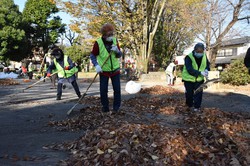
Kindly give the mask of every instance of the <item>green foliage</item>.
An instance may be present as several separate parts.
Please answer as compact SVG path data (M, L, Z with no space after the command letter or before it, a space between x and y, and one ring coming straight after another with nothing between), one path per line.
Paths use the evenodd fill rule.
M22 26L22 21L21 23L22 18L22 14L19 12L18 7L14 4L13 0L1 0L0 3L0 54L1 58L5 61L8 59L22 59L21 55L23 51L22 52L23 47L20 46L24 43L25 37L25 33L23 29L21 28Z
M56 5L49 0L28 0L25 5L25 7L23 13L23 20L26 22L27 26L25 29L26 31L27 37L31 42L30 44L34 46L39 45L37 46L42 46L46 48L52 43L56 43L59 36L64 32L65 32L65 24L61 24L61 18L58 16L53 16L52 18L52 15L56 14L59 10Z
M233 85L237 85L237 86L241 85L245 85L249 83L250 83L250 75L248 73L248 69L244 66L243 59L239 59L241 60L236 60L227 67L221 74L221 78L223 83L225 83Z
M165 9L161 17L161 21L159 24L154 40L154 46L152 52L155 56L154 58L158 63L161 67L166 66L171 59L172 58L177 55L182 55L184 48L185 48L192 43L197 33L197 27L194 27L194 24L200 19L193 17L192 13L194 14L202 9L199 3L199 0L194 0L193 2L189 2L185 0L180 0L178 1L168 1L168 8ZM192 29L192 31L189 30Z
M71 26L71 29L77 32L85 33L87 32L93 37L92 40L94 40L102 34L99 33L102 25L107 22L114 23L117 34L116 35L120 45L124 50L128 50L137 60L137 65L138 69L147 72L149 59L153 58L158 61L161 67L165 66L170 57L185 46L189 44L190 39L196 34L195 27L193 27L194 19L193 15L198 15L193 11L200 11L201 9L199 2L202 0L189 0L191 1L181 0L176 1L174 0L158 0L148 1L144 0L128 1L100 0L89 0L87 4L86 1L76 1L64 0L63 3L64 4L63 9L65 10L78 20ZM85 34L80 34L81 37L88 36ZM200 20L200 18L194 17Z
M75 62L79 64L77 65L80 65L85 62L88 61L89 57L89 53L88 53L84 50L82 46L76 45L75 45L65 48L65 55L67 55Z

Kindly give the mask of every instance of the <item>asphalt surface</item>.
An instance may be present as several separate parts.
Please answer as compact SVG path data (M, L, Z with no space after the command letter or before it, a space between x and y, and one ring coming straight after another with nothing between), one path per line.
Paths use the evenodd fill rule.
M74 140L83 135L84 131L77 132L65 131L59 131L47 125L50 121L59 120L64 120L68 118L67 111L79 100L71 84L66 83L67 88L63 91L62 100L58 101L56 100L56 89L51 89L52 85L50 81L42 82L24 91L22 90L38 81L33 79L31 82L25 82L21 79L17 79L16 81L20 82L20 85L4 86L0 86L0 162L0 166L31 166L36 165L40 166L57 165L58 161L65 159L69 156L66 152L51 150L45 147L55 143L60 143ZM90 95L99 95L99 83L97 82L93 83L87 94ZM79 79L78 84L81 92L84 93L90 84L89 82L84 82L83 79ZM130 95L125 92L125 88L126 82L122 81L121 85L122 87L122 99L133 97L135 95ZM80 104L73 110L72 115L84 106ZM112 97L112 87L110 82L109 91L109 97Z
M38 80L33 80L30 82L25 82L21 79L18 79L21 85L5 86L0 86L0 162L0 166L42 166L57 165L59 161L68 158L68 153L66 152L47 149L45 145L50 145L56 143L60 143L75 140L84 134L84 131L59 131L52 127L48 126L48 123L53 120L64 120L69 117L67 115L67 111L76 103L78 99L72 86L67 83L67 88L63 91L62 100L58 101L56 100L56 89L49 89L53 86L50 81L42 82L33 87L22 92L23 89L36 82ZM242 111L248 113L250 112L250 96L248 95L223 92L218 93L214 93L205 92L203 98L204 98L203 103L204 107L216 107L221 108L226 111ZM89 90L88 95L99 95L99 83L95 82ZM135 95L129 95L125 90L126 81L122 81L122 99L126 99L137 96ZM142 83L142 88L149 87L155 85L164 85L164 82L156 82L152 81ZM81 92L84 93L89 84L80 79L79 78L78 83ZM74 110L73 112L77 112L83 105L79 104ZM182 85L174 87L184 92L184 89ZM109 92L109 96L112 97L112 87L110 83Z

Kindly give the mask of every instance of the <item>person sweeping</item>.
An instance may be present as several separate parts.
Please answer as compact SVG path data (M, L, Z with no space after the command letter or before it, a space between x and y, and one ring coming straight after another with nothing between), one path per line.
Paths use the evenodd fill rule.
M203 44L201 43L197 43L194 48L194 49L190 54L185 57L185 62L184 67L182 73L182 79L184 83L185 88L186 106L187 104L189 110L196 111L200 111L202 100L203 91L198 92L200 93L194 94L195 90L204 83L204 78L209 76L208 75L208 71L210 70L210 64L205 53L205 48Z
M63 83L66 79L69 83L71 83L78 97L81 98L81 94L77 83L75 74L77 71L77 69L71 59L66 55L64 55L63 51L59 48L54 48L51 53L51 55L53 55L55 57L51 64L48 68L47 73L47 77L50 77L52 72L52 70L56 69L58 71L58 78L57 91L57 95L56 100L61 100L63 84Z
M95 67L97 73L99 73L100 83L100 94L101 98L102 110L104 112L109 112L108 88L109 77L110 78L112 83L114 94L113 109L113 113L117 113L119 110L121 103L121 95L120 74L120 64L119 59L122 55L117 39L114 36L114 32L115 30L112 24L108 23L107 23L102 26L101 31L102 37L101 37L95 42L91 53L90 56L92 62ZM108 57L108 59L105 63L105 61Z

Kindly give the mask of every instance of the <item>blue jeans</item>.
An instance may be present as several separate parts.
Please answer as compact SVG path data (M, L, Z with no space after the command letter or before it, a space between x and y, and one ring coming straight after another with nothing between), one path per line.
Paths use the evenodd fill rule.
M109 76L98 75L100 76L100 89L101 103L103 108L101 109L105 112L108 112L109 110L108 90L108 88ZM113 109L114 111L118 111L120 107L121 103L121 93L120 78L120 74L117 74L117 75L110 77L112 82L114 99L113 104Z
M194 90L196 90L203 82L204 81L200 82L188 82L184 81L185 90L186 90L185 94L186 100L186 105L189 107L199 108L201 107L203 91L200 92L194 95Z

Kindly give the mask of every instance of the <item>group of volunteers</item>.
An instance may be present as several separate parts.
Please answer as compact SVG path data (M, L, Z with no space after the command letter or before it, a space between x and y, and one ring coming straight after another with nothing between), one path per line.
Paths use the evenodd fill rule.
M109 112L108 88L109 80L110 78L112 83L114 100L113 101L113 107L112 112L118 112L121 105L121 96L120 73L120 64L119 59L122 55L119 45L118 40L114 37L115 29L113 25L109 23L107 23L102 26L100 31L102 36L96 40L93 46L90 56L91 61L95 68L97 73L99 74L100 86L99 88L102 107L102 112ZM204 83L206 77L208 79L208 72L210 69L210 64L207 57L205 53L205 46L201 43L197 43L194 47L193 51L185 57L184 62L184 66L182 72L182 81L184 82L185 92L185 103L189 111L200 111L202 100L203 91L197 92L199 93L194 93L195 90ZM57 91L57 95L56 99L61 101L62 94L62 90L64 79L71 83L78 97L81 98L81 94L77 83L75 73L77 72L77 68L70 58L66 54L65 56L63 52L60 48L56 47L51 50L51 55L55 57L52 62L48 67L46 76L51 77L56 70L58 77ZM249 69L250 73L250 49L249 49L246 57L245 64ZM176 64L172 63L168 70L172 71ZM169 76L169 84L173 86L173 82L171 80L172 76Z

